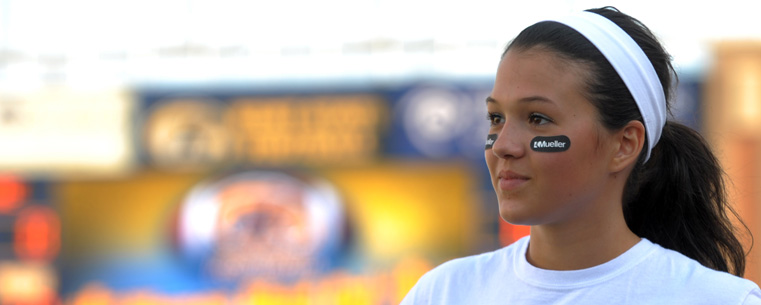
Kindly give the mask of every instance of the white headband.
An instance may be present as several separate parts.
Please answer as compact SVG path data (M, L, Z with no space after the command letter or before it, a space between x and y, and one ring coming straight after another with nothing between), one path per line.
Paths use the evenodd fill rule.
M660 138L662 129L666 121L666 102L663 89L659 79L651 63L643 51L631 37L617 25L605 17L591 12L584 12L549 21L562 23L572 28L587 38L607 59L627 86L635 101L643 117L649 145L644 163L649 159L650 153Z

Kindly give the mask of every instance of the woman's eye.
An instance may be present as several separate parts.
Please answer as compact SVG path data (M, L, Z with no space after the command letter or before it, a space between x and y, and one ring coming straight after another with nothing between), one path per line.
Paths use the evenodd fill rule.
M538 113L532 113L529 117L529 123L536 125L543 125L552 122L552 120L548 117Z
M504 122L504 117L503 119L502 115L495 113L490 113L488 114L487 115L487 120L491 123L489 124L493 126L501 124Z

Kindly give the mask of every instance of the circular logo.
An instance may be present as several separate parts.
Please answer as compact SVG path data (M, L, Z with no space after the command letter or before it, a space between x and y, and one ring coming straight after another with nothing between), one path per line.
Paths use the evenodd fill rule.
M336 253L343 236L343 209L336 192L325 182L307 181L279 172L252 171L228 176L214 183L200 185L193 189L184 201L179 215L178 228L178 244L182 253L195 261L202 261L206 269L214 278L229 281L237 281L254 277L262 277L280 279L294 279L320 271Z
M477 121L487 122L482 119L485 112L482 100L479 105L469 96L452 88L440 87L424 87L413 90L401 97L398 111L402 118L402 123L405 132L412 146L423 155L432 158L443 158L462 154L475 146L476 153L482 153L483 137L479 135L475 140L473 139L474 129L485 134L482 128L473 128L483 126ZM478 143L474 146L468 144Z

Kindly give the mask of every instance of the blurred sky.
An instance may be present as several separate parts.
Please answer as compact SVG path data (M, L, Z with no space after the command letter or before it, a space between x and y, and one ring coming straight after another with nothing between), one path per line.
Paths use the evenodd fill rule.
M520 29L543 18L594 7L612 5L644 22L662 39L673 56L677 67L683 74L702 75L710 63L711 43L726 39L761 39L761 23L757 16L761 2L736 0L712 1L618 1L570 0L506 1L482 0L455 1L413 0L289 0L267 1L228 0L0 0L0 87L35 86L41 81L62 80L71 85L102 86L158 81L166 82L251 80L386 79L415 76L492 76L502 48Z

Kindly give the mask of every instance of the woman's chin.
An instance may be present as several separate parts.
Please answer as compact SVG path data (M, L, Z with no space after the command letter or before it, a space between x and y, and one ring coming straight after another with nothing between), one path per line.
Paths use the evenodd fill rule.
M513 211L503 211L501 208L500 215L503 220L513 225L528 225L526 226L535 225L536 219L530 215L527 215Z
M515 204L515 202L501 202L499 206L500 217L507 222L514 225L524 225L528 226L541 224L542 222L548 215L541 213L535 209L532 209L525 205L521 204Z

